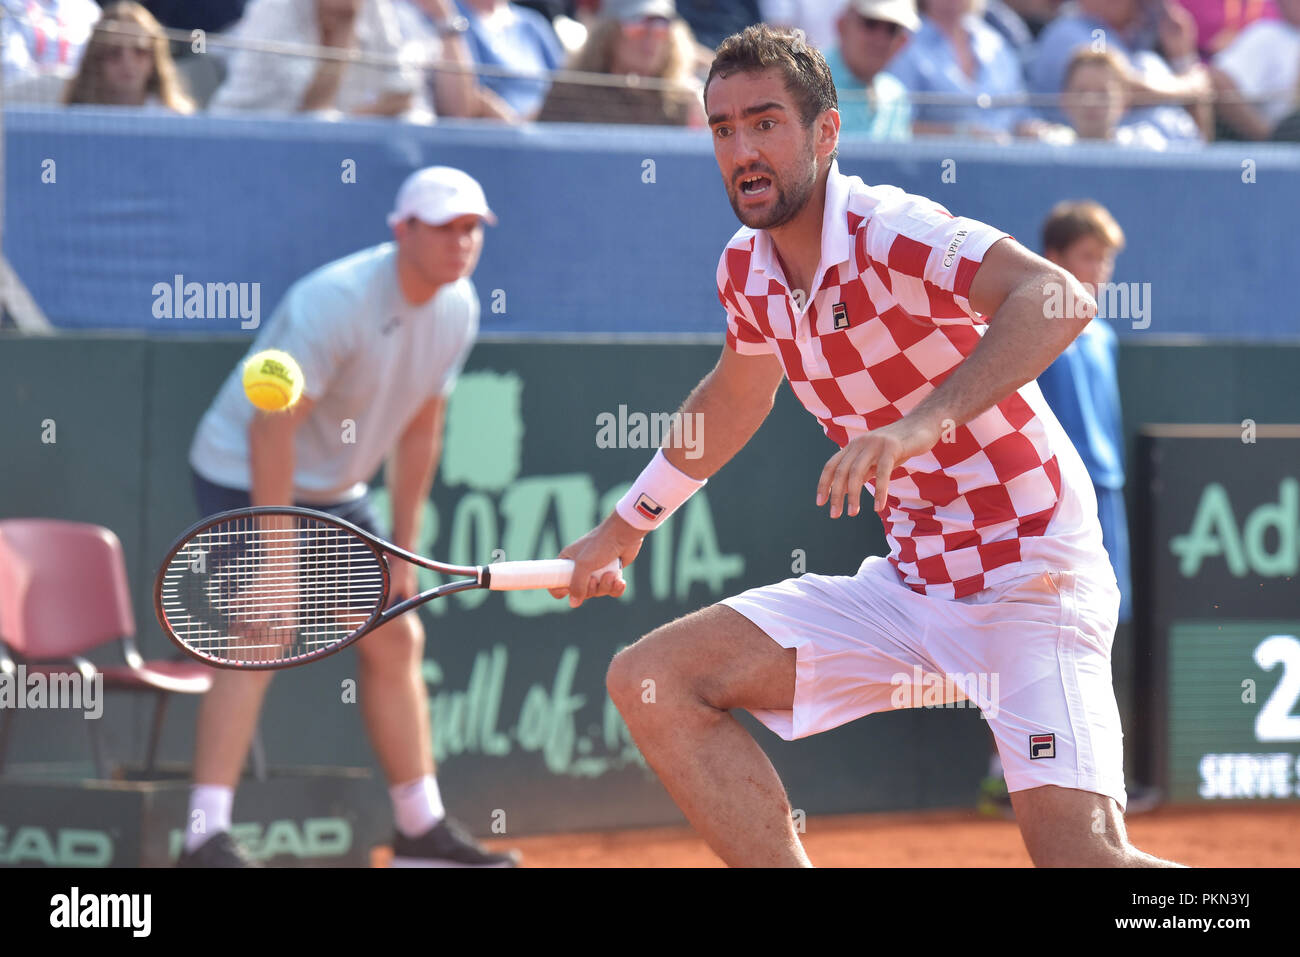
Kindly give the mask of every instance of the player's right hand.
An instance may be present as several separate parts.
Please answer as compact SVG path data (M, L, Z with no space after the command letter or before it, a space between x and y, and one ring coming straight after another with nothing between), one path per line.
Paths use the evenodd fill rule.
M596 572L617 558L625 568L635 560L646 533L631 526L616 513L612 513L603 523L561 551L558 557L573 560L576 566L569 587L549 589L550 594L556 598L568 597L570 606L577 608L585 599L603 596L620 597L626 589L626 583L617 572L607 572L597 577Z

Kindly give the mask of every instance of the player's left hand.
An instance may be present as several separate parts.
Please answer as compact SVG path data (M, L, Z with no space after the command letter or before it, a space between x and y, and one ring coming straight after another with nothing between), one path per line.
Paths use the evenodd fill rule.
M859 513L861 492L866 483L874 480L875 490L874 511L883 512L887 500L889 477L893 469L908 459L933 447L938 439L938 432L932 427L909 421L905 418L855 438L827 461L818 483L816 504L818 508L830 501L830 516L833 520L841 515L844 498L848 499L848 514L851 518Z

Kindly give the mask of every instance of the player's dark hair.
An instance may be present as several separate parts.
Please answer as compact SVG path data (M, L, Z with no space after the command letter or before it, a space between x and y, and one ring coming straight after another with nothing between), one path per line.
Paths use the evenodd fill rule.
M1075 241L1086 236L1093 236L1112 249L1119 250L1124 247L1125 239L1122 229L1108 210L1099 203L1091 200L1059 202L1052 210L1043 226L1043 253L1052 252L1064 253Z
M726 38L717 48L704 88L706 103L708 86L715 77L725 77L736 72L758 72L774 67L781 71L788 92L793 96L805 127L811 128L818 115L826 110L838 108L837 92L829 68L823 55L810 44L803 33L772 27L760 22Z

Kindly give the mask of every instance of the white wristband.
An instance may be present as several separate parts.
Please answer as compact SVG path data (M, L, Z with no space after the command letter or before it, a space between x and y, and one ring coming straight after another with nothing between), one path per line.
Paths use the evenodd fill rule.
M708 481L691 478L671 464L660 449L616 506L616 512L631 525L639 530L650 531L662 524L672 513Z

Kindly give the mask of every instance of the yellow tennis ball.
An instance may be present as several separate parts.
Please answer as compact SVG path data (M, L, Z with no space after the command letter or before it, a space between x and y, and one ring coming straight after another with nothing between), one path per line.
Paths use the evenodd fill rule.
M252 356L245 362L243 370L243 386L249 401L258 408L265 411L280 411L290 407L297 402L303 391L304 381L302 370L292 356L282 350L264 350Z

